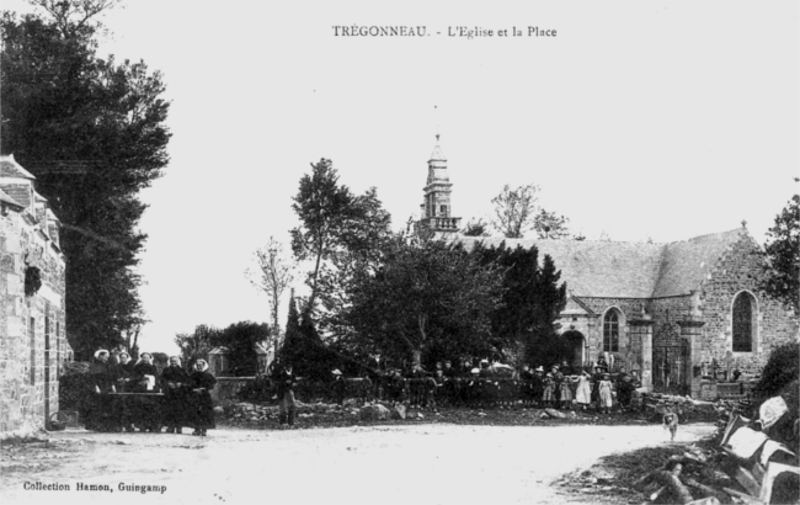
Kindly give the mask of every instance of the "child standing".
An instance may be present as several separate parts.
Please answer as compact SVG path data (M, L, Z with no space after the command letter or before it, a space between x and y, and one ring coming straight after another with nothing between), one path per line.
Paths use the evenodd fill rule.
M542 401L545 407L551 407L555 399L555 379L552 373L548 372L545 377L543 382L544 384L544 388L542 397Z
M612 394L613 386L610 380L610 375L606 373L607 374L603 374L602 379L599 383L600 409L605 413L609 413L613 403L613 398Z
M576 401L582 410L586 410L588 405L591 403L591 376L587 370L583 370L579 378L576 393Z

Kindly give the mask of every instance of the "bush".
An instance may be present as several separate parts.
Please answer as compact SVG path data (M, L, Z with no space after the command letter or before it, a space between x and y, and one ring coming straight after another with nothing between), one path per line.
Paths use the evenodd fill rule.
M242 387L237 394L237 399L244 402L249 402L253 403L266 402L270 401L277 393L277 391L272 380L267 376L257 376L254 380Z
M62 375L59 379L59 411L71 410L78 411L83 417L87 407L87 399L93 388L93 380L91 376L87 374L70 374L68 375Z
M754 398L757 405L770 398L780 394L786 386L800 377L800 343L796 342L792 342L774 348L764 369L760 380L754 389Z

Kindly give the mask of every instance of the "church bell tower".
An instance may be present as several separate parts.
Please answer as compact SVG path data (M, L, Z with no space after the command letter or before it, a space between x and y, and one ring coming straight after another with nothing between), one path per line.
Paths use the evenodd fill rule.
M433 232L436 238L449 238L454 237L459 233L461 217L452 217L450 197L452 184L449 180L447 169L447 161L439 144L439 137L437 133L435 147L428 163L428 173L426 185L424 189L424 200L421 206L421 218L419 224L423 227Z

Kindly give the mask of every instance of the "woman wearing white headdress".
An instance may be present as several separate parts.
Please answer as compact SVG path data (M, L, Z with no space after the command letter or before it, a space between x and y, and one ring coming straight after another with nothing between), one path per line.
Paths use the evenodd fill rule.
M110 352L104 349L100 349L95 352L90 366L91 390L94 394L87 401L85 414L85 427L90 430L108 431L113 428L113 423L109 415L112 400L107 393L114 392L113 378L111 366L109 362Z
M94 389L96 393L107 393L113 391L113 378L111 365L109 363L110 352L104 349L99 349L94 354L94 358L90 367L90 373L93 375Z
M194 370L189 378L189 387L192 392L192 409L194 430L193 435L203 436L207 436L207 430L215 428L215 423L213 406L213 402L209 391L213 389L217 381L213 375L207 371L209 366L206 361L202 359L198 359L195 363Z
M167 426L167 433L182 433L182 426L187 423L188 402L187 398L188 392L189 374L182 368L181 364L180 357L172 355L169 359L169 365L162 371L161 378L162 389L165 394L165 401L163 413Z

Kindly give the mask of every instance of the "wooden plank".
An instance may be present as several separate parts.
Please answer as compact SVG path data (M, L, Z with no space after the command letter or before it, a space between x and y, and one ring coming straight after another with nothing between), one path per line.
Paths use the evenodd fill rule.
M761 486L758 480L754 477L752 473L741 466L737 466L735 472L734 477L747 491L752 496L760 496L761 492Z
M723 487L722 489L727 493L740 499L749 505L765 505L762 501L752 496L734 489Z
M758 462L753 464L752 470L752 474L759 483L763 483L763 479L766 472L765 468Z

